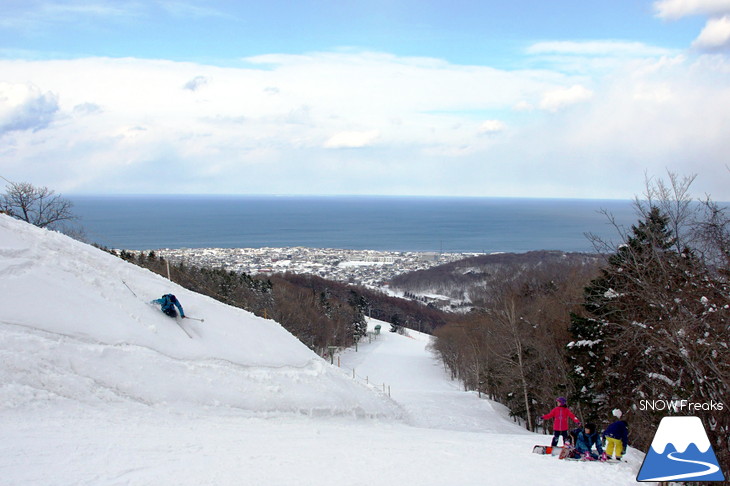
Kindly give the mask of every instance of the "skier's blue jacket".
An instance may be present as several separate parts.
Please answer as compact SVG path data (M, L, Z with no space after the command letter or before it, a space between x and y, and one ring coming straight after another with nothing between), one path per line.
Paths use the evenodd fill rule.
M174 317L176 316L175 307L179 310L180 315L184 318L185 316L183 309L178 299L172 294L165 294L159 299L152 301L153 303L161 305L162 312L169 316Z
M583 428L579 428L574 431L575 441L575 450L580 453L590 452L594 444L599 454L603 453L602 443L600 435L596 432L589 434L585 432Z
M628 425L625 421L619 420L609 425L604 432L602 436L621 440L625 451L627 446L628 436Z

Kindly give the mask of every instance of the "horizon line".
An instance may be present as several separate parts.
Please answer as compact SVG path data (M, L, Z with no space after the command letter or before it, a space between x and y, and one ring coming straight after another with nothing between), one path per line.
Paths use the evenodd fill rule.
M287 193L281 194L269 193L141 193L65 193L64 197L107 197L111 198L118 197L189 197L254 198L258 197L277 198L383 198L406 199L473 199L526 200L599 201L633 202L636 198L608 197L583 197L565 196L561 197L553 196L488 196L453 195L391 194L307 194Z

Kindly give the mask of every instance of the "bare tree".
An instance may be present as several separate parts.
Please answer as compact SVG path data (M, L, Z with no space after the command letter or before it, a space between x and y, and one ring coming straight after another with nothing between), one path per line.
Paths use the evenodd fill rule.
M518 297L512 289L506 289L500 296L497 306L487 311L487 315L491 320L491 329L495 334L497 338L493 343L492 351L497 360L501 361L505 371L509 372L509 376L519 390L523 403L525 416L528 430L533 430L533 415L531 406L530 393L531 388L528 379L528 371L529 366L527 356L531 331L529 323L522 318L519 311Z
M710 199L708 195L702 202L703 216L694 226L697 249L701 251L704 258L714 270L724 271L724 278L730 277L728 270L730 267L730 217L727 213L727 208Z
M698 206L694 202L690 192L690 187L696 178L696 174L683 176L668 170L667 172L668 182L660 178L645 177L645 191L642 198L636 196L634 204L639 214L646 219L653 208L658 208L668 219L668 225L673 235L675 249L680 252L691 243L692 235L690 231L696 217Z
M71 209L73 205L71 201L67 200L46 187L38 187L26 182L16 183L8 181L7 192L0 197L0 209L11 216L42 228L53 227L58 223L75 219Z

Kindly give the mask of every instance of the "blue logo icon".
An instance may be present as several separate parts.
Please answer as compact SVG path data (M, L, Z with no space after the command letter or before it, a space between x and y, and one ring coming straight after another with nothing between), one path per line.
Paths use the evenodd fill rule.
M663 417L637 478L638 482L683 481L724 481L725 479L700 418L692 416L685 417Z

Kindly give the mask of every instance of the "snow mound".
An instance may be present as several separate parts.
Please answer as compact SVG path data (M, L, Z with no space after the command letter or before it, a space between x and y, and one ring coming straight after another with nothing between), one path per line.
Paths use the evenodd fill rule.
M189 291L161 277L90 246L61 235L0 215L0 358L4 365L0 371L0 404L7 408L46 408L60 404L106 405L117 402L147 407L179 409L225 407L252 414L295 413L310 415L348 415L372 417L398 417L402 413L395 403L327 364L277 323ZM175 293L190 317L205 318L205 322L181 320L194 339L188 337L176 322L148 302L166 293Z

